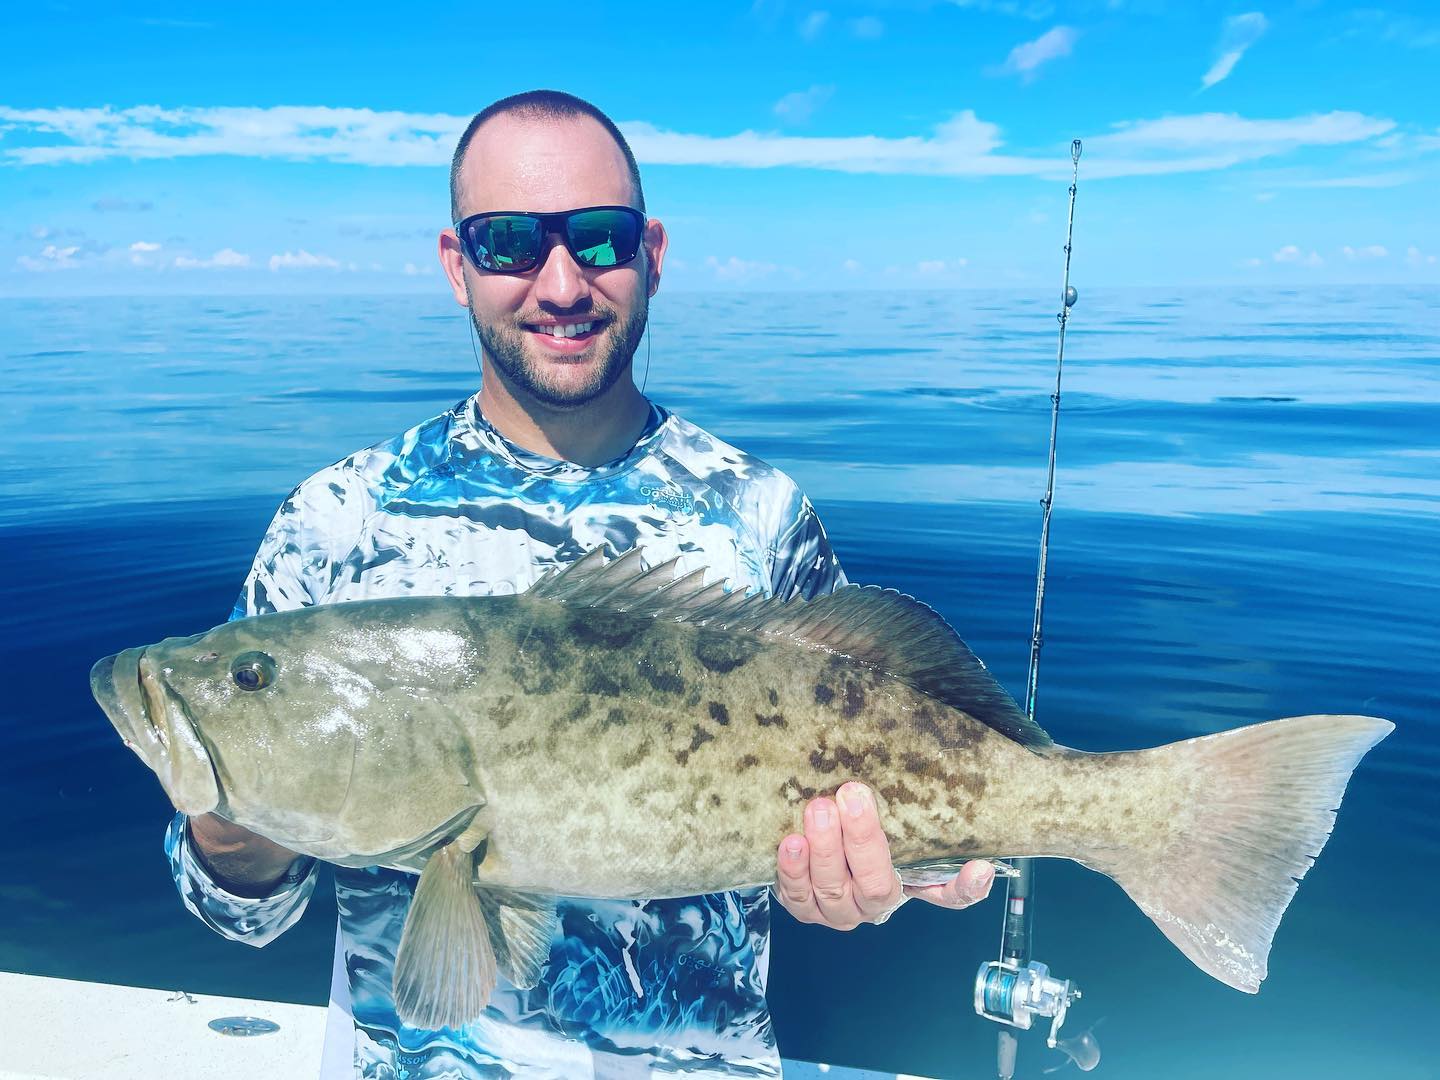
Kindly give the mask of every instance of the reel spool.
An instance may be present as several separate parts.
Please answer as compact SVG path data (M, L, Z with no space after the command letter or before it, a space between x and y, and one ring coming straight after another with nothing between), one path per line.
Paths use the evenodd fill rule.
M1071 1003L1081 997L1081 992L1068 980L1051 978L1047 964L1031 960L1022 967L1006 960L983 962L977 974L975 989L975 1010L983 1017L1011 1027L1029 1030L1036 1016L1052 1018L1046 1046L1056 1049L1058 1033Z

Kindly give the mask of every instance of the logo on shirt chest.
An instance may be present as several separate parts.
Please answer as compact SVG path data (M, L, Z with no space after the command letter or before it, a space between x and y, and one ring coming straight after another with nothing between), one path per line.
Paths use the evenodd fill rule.
M676 514L689 515L695 513L695 502L692 495L675 483L647 480L641 482L640 494L645 497L651 507Z

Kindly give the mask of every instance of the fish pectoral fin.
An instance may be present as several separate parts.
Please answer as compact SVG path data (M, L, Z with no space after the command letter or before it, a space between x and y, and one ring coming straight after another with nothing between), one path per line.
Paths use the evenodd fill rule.
M552 943L561 928L554 897L494 888L475 888L485 916L498 969L517 989L528 990L535 986L549 960Z
M454 841L439 849L424 866L409 910L396 957L393 988L397 1014L404 1023L431 1031L446 1027L457 1029L481 1016L497 983L496 957L487 918L473 887L474 857Z

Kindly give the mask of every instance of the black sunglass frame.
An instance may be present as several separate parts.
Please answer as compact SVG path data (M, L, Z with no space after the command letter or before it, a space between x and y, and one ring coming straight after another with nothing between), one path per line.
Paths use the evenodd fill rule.
M637 257L644 243L644 230L647 223L646 215L633 207L618 205L601 205L578 208L560 212L544 213L529 211L491 211L470 215L455 223L453 227L465 257L478 272L490 274L521 274L530 272L542 263L544 258L544 237L558 233L570 255L585 269L610 269L628 264ZM482 266L467 235L467 227L479 220L500 217L521 217L537 220L541 231L541 247L533 262L527 265L493 269ZM603 267L584 262L576 250L569 228L569 221L573 216L597 211L618 211L630 217L636 222L636 250L628 257Z

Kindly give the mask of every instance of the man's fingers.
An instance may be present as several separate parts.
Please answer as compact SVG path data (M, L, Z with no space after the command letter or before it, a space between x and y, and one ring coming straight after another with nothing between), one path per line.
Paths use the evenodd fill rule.
M802 835L792 834L783 840L777 853L777 869L776 892L782 904L791 915L801 921L817 921L819 917L811 888L807 842Z
M870 920L894 908L901 897L900 886L895 873L873 795L865 785L854 782L842 786L836 796L840 810L844 854L851 877L855 904L866 919Z
M835 801L827 798L818 798L811 801L806 808L804 830L809 849L809 866L812 892L823 922L837 929L851 929L861 921L861 914L856 908L851 889L851 879L844 848L839 811Z
M904 891L908 895L942 907L957 909L968 907L987 897L994 882L994 866L986 860L973 860L965 865L956 877L941 885L929 886L907 886Z

